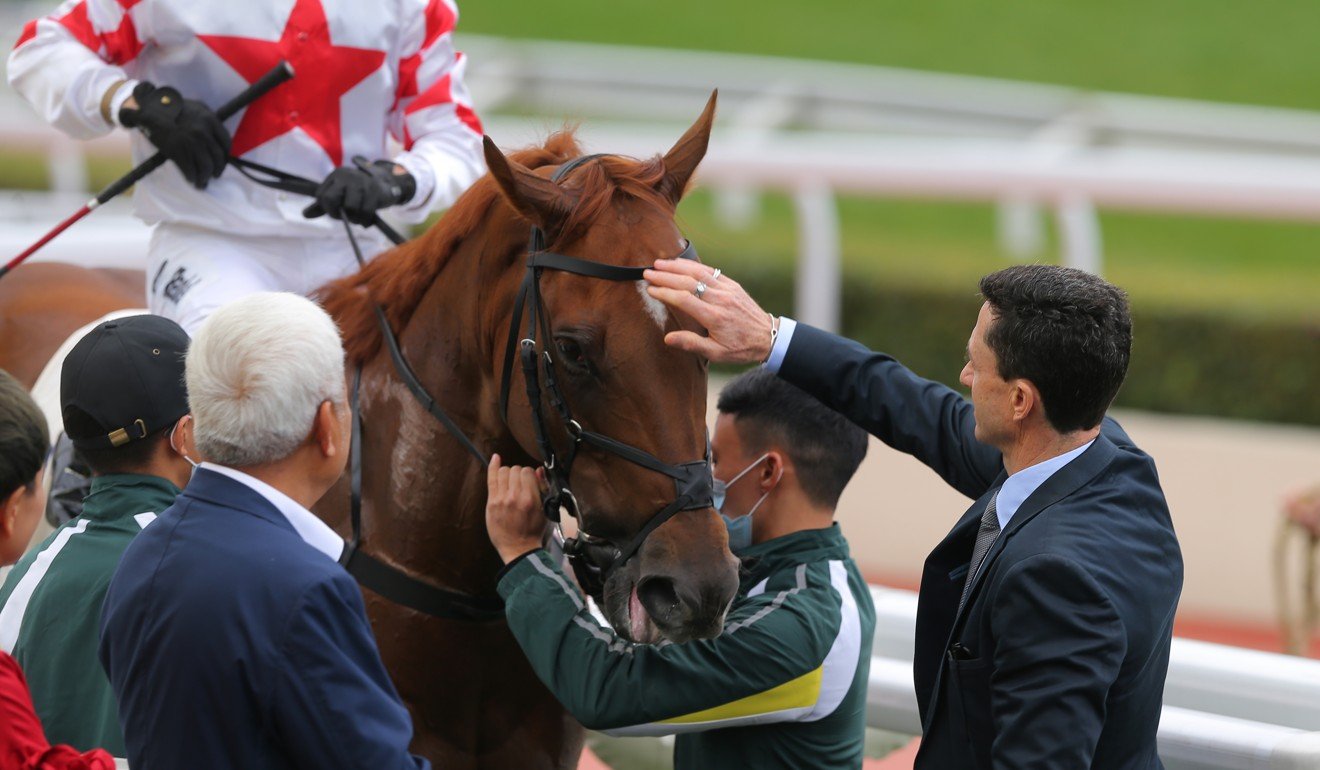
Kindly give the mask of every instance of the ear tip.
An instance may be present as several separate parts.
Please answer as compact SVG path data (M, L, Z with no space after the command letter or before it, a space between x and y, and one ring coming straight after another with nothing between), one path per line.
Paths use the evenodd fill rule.
M483 135L482 141L483 147L483 154L486 160L486 164L489 170L493 173L497 173L507 167L508 161L492 139L487 135Z

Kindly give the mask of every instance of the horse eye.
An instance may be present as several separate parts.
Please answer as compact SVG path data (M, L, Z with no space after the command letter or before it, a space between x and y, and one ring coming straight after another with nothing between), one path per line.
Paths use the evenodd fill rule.
M556 345L562 361L569 367L584 370L588 368L589 363L584 352L579 344L571 339L563 338L556 340Z

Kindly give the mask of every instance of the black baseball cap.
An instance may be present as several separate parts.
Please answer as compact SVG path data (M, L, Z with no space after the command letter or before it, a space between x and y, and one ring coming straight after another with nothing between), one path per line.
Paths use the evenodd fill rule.
M146 437L171 426L189 411L184 373L189 337L177 323L163 317L152 315L137 315L104 322L98 325L76 344L63 363L61 382L61 406L66 432L78 449L112 449Z

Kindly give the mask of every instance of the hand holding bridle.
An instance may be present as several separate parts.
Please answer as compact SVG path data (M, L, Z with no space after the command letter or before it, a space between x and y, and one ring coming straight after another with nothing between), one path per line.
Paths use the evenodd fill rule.
M493 454L487 472L488 494L486 509L486 523L488 534L501 559L506 563L541 546L545 532L546 522L541 506L544 477L540 469L515 466L502 466L499 454Z
M660 259L655 262L654 268L645 272L650 296L691 317L707 330L706 337L691 331L676 331L666 334L665 342L673 347L698 354L713 362L745 364L760 363L770 356L775 320L753 300L737 282L706 265L689 260Z

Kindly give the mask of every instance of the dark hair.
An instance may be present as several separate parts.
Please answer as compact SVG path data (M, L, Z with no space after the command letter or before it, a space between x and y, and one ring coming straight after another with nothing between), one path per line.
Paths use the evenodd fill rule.
M997 358L999 375L1004 379L1025 378L1040 391L1047 420L1060 434L1092 428L1100 423L1124 380L1130 358L1132 326L1127 296L1121 289L1086 271L1049 265L1017 265L983 277L979 290L990 306L994 320L986 334L986 342Z
M47 456L50 444L46 418L26 390L7 372L0 370L0 499L6 499L21 487L31 487Z
M140 473L150 465L162 442L168 441L170 432L178 421L165 428L117 447L92 449L80 448L76 449L77 456L83 459L94 475L101 475L125 473ZM93 417L76 405L64 408L63 416L65 427L72 435L84 436L93 435L104 430Z
M760 453L775 447L783 451L797 468L799 480L805 494L814 504L834 508L843 490L860 465L867 452L867 436L864 431L802 390L764 369L758 368L736 377L724 387L719 397L717 407L721 413L732 415L743 443L751 452Z

